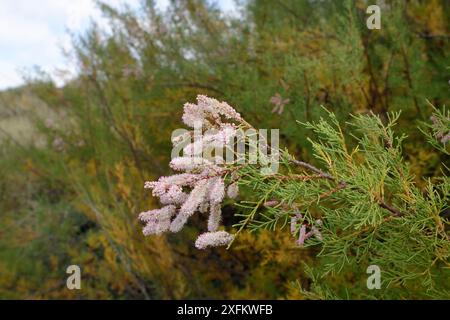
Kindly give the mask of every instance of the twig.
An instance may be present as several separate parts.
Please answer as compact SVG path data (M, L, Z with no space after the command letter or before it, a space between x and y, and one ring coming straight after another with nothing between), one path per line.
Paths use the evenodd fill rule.
M312 165L302 161L297 160L291 157L290 162L307 169L314 172L314 173L318 174L319 177L334 181L335 180L334 177L329 174L324 172L317 168Z
M380 207L385 209L389 211L395 215L396 216L400 217L404 215L404 213L400 211L388 204L382 201L381 201L378 203Z
M319 199L323 199L331 195L332 194L337 192L347 187L347 184L344 182L340 182L338 186L330 190L325 193L321 194L319 197Z
M328 173L326 173L312 165L308 163L291 158L290 161L291 162L302 167L310 170L318 174L316 177L327 179L331 181L337 181L334 177ZM382 208L386 209L394 215L398 217L404 216L405 214L391 205L381 200L377 204ZM344 181L338 181L338 186L319 196L320 200L321 199L325 198L334 193L347 187L349 185ZM364 191L360 189L356 189L362 192Z
M412 78L411 73L409 61L404 47L402 47L401 51L405 67L405 72L408 85L410 91L413 98L414 105L417 113L421 118L423 118L421 110L416 96L414 92L414 87Z

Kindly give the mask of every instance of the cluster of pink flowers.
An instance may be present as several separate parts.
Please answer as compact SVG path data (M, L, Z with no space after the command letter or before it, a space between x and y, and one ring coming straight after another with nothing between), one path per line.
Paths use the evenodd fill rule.
M305 223L302 223L300 227L298 240L296 242L298 246L303 247L305 243L305 241L313 236L315 236L317 240L322 240L322 235L318 228L318 227L322 225L322 221L318 218L310 228L310 231L307 232L307 227L309 226ZM296 214L296 215L291 218L291 232L294 236L295 235L297 231L297 224L299 220L303 220L303 216L299 213Z
M446 143L450 141L450 132L446 131L448 127L444 124L442 120L438 118L434 115L433 114L430 118L432 121L436 131L435 135L437 139L439 139L441 143L445 145ZM448 122L450 119L447 118Z
M196 241L195 246L200 249L204 249L208 247L227 245L233 240L233 235L219 229L222 216L221 205L225 197L234 198L238 195L238 187L236 182L226 185L224 179L225 174L230 173L230 169L224 166L223 158L217 156L210 159L202 158L203 150L210 148L223 148L236 134L237 126L232 121L240 123L242 119L239 113L226 103L199 94L196 104L187 103L184 107L183 122L192 128L200 127L217 130L212 134L204 134L193 142L186 145L183 150L184 155L171 160L170 168L181 173L170 176L164 176L155 181L145 183L145 188L152 189L153 196L158 197L163 207L161 208L141 213L139 217L146 224L143 230L144 235L160 234L167 231L176 232L180 231L192 215L196 212L205 213L209 212L207 227L208 231L200 235ZM175 145L192 137L193 131L172 140Z
M285 99L283 99L279 93L277 93L272 97L270 99L270 104L271 102L274 106L271 112L273 113L277 113L281 115L284 111L284 107L290 102L290 99L289 98Z

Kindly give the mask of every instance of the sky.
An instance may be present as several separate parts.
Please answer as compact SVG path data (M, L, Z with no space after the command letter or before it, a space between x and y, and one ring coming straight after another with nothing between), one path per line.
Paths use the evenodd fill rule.
M74 75L75 69L70 60L62 53L71 49L71 37L68 31L78 33L86 29L91 18L102 25L105 21L95 4L95 0L41 0L37 1L23 0L0 0L0 90L17 86L23 84L22 75L32 70L36 66L51 74L57 83L63 83L64 79ZM139 6L140 0L105 0L103 1L114 6L119 6L125 3L133 7ZM223 10L233 10L233 0L215 0ZM169 5L169 0L156 0L157 7L163 10ZM67 70L71 72L63 77L58 70Z

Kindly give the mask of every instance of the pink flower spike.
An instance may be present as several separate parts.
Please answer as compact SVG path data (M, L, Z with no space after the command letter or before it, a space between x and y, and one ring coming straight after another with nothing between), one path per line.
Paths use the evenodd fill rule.
M172 222L170 227L170 231L175 232L180 231L191 215L197 210L204 200L207 191L208 181L206 180L200 180L197 185L192 191L186 201L181 207L178 215Z
M225 196L225 184L222 178L221 177L217 177L212 179L209 194L209 198L211 202L211 203L218 204L222 202Z
M162 208L141 213L139 217L142 221L146 222L146 225L143 230L143 234L146 236L153 234L160 234L168 230L170 223L171 218L174 214L176 210L176 206L166 206Z
M323 239L323 237L321 233L317 227L313 226L312 229L312 231L317 240L322 241Z
M298 212L291 218L291 234L294 236L297 230L297 223L298 221L303 219L303 215Z
M295 235L296 230L297 226L297 218L296 216L292 216L291 218L290 231L292 235Z
M220 203L211 203L210 209L210 213L208 221L208 231L211 232L217 231L222 218L221 213L222 215Z
M230 199L234 199L238 196L239 192L239 188L236 182L231 184L230 184L227 189L227 195Z
M209 232L201 234L197 239L195 243L196 248L201 249L205 249L208 247L212 247L223 246L227 245L233 240L234 236L224 231L217 231L215 232Z
M297 245L303 247L306 239L306 225L303 224L301 227L298 240L297 241Z

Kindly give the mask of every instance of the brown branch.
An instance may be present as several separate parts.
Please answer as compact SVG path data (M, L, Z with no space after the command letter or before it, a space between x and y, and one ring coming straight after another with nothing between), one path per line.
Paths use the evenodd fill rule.
M88 79L94 86L98 96L100 104L100 108L106 119L109 123L114 131L118 134L124 143L126 144L130 151L141 179L145 181L143 173L143 168L141 160L138 154L144 155L147 160L151 162L155 169L156 170L161 173L163 172L162 168L158 161L153 158L148 157L145 152L137 149L134 142L126 131L122 127L118 125L113 113L109 102L104 90L100 84L97 80L95 76L89 76Z
M321 175L303 175L293 174L295 175L279 176L275 176L276 179L281 180L294 180L307 181L317 179L323 179L325 178Z
M399 217L404 215L404 213L395 208L389 204L386 203L382 201L378 202L378 203L380 207L385 209L389 211L394 214L394 215Z
M383 96L384 100L384 108L387 113L389 110L389 76L392 63L394 55L395 54L391 53L387 66L384 82Z
M166 87L183 87L190 88L207 90L215 92L223 96L226 94L222 91L212 86L198 83L194 82L187 82L185 83L164 83L158 84L155 86Z
M407 79L409 89L410 89L413 99L414 105L416 109L418 115L423 119L422 115L418 102L418 100L414 93L414 88L411 74L409 61L404 47L403 46L401 51L405 66L406 79Z
M277 1L277 4L281 7L286 11L292 15L297 19L300 19L300 17L296 12L281 1Z
M303 73L304 80L305 82L306 98L305 113L307 122L308 121L310 121L310 105L311 95L310 88L307 76L306 77L306 73Z
M426 39L441 38L446 39L450 38L450 35L442 34L432 34L421 33L417 34L418 37Z
M318 174L315 178L321 178L336 182L336 179L328 173L324 172L323 171L308 163L291 158L290 161L295 164L314 172ZM391 205L387 203L382 200L378 201L378 205L382 208L387 210L397 217L403 216L406 214L395 208ZM344 181L338 181L338 186L319 196L320 200L321 199L325 198L338 191L348 187L348 184ZM358 188L359 192L365 192Z
M369 74L370 80L369 84L370 92L370 98L369 109L376 111L376 107L378 99L380 96L379 88L370 56L369 49L369 39L364 38L362 42L364 51L364 56L366 60L367 64L367 69ZM383 105L380 111L379 109L379 114L384 117L387 110L384 110L384 106Z
M307 169L314 172L314 173L318 174L319 177L333 181L335 180L334 177L329 174L324 172L317 168L312 165L302 161L297 160L291 157L290 162Z
M319 199L323 199L343 189L347 187L347 184L344 182L340 182L338 186L330 190L325 193L321 194L319 197Z

